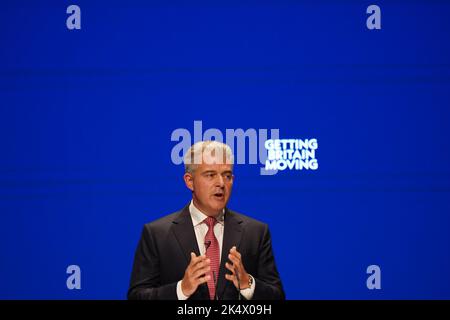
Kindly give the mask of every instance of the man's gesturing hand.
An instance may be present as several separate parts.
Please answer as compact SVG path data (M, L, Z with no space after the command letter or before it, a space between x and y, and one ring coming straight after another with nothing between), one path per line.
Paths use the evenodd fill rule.
M189 297L191 295L197 290L198 286L206 282L210 279L210 275L206 275L210 270L210 260L205 255L197 257L195 253L191 251L191 260L186 270L183 278L181 284L181 288L184 295Z
M244 267L241 258L241 254L237 250L234 245L230 250L228 257L232 264L226 262L225 267L233 273L231 275L226 273L225 278L228 280L232 281L235 287L239 289L238 281L236 275L236 271L239 278L240 285L240 289L244 289L249 288L248 281L249 283L249 276Z

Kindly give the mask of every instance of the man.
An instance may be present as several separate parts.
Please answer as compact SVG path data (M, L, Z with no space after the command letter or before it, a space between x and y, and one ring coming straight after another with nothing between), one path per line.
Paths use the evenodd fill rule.
M271 239L267 225L246 216L237 213L226 208L231 192L234 178L233 173L233 158L231 150L227 145L214 141L203 141L192 145L184 157L185 167L184 182L192 193L192 201L182 210L145 225L136 252L127 299L241 299L284 299L284 293L272 252Z

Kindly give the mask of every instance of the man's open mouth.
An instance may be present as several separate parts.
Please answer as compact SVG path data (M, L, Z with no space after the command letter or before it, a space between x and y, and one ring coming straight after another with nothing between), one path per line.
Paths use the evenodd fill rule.
M223 199L224 197L224 193L220 192L216 193L215 192L214 197L218 199Z

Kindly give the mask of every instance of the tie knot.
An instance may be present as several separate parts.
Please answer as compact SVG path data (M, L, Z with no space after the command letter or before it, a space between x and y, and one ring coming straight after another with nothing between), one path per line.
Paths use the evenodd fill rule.
M204 221L208 226L209 228L214 227L214 226L217 222L217 221L214 217L208 216Z

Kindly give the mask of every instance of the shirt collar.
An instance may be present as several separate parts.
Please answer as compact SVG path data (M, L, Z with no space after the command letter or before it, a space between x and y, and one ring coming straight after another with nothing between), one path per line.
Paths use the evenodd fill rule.
M189 209L194 227L202 223L208 216L201 212L194 204L192 199L191 202L189 206ZM216 219L219 223L223 225L224 223L224 217L225 209L223 209Z

